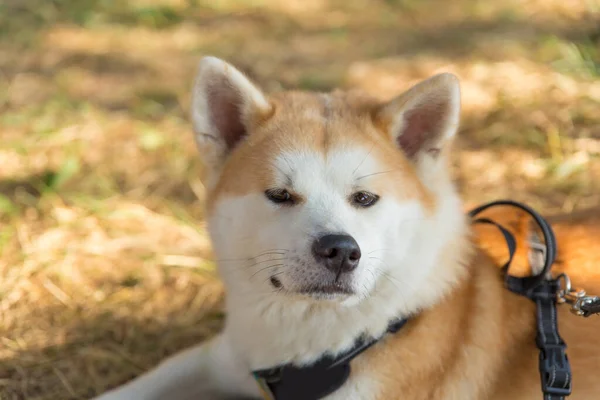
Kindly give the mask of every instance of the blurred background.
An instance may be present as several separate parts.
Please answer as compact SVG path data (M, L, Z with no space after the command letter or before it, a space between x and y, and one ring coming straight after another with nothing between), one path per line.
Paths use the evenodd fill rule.
M525 201L547 213L565 213L600 203L600 6L597 0L508 0L504 1L438 0L0 0L0 399L83 399L135 376L169 354L209 336L221 327L222 288L215 274L203 221L203 188L198 179L199 163L187 118L191 81L201 55L218 55L243 69L269 92L289 88L328 90L334 87L358 87L383 98L391 97L419 80L444 70L457 74L462 81L464 110L454 166L457 179L469 205L503 196Z

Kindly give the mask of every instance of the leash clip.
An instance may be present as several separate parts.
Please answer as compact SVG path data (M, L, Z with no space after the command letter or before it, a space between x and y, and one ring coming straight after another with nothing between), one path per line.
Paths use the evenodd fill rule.
M559 285L559 289L557 292L557 303L561 304L566 303L571 306L570 311L576 315L586 317L600 312L598 309L598 305L600 302L600 297L587 295L586 291L582 289L572 289L571 282L569 276L563 273L556 278Z

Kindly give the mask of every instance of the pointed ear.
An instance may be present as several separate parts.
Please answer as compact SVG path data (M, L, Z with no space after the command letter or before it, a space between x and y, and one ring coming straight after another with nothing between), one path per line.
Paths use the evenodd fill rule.
M197 72L192 93L191 114L197 144L205 163L208 168L217 168L225 161L226 157L233 148L246 138L253 126L269 117L272 113L273 108L267 99L262 93L246 76L229 64L217 58L208 56L200 61Z
M456 133L458 126L460 110L460 89L458 80L453 74L443 73L432 77L414 86L402 95L381 106L376 110L375 117L376 124L385 130L410 159L419 161L426 157L436 158Z

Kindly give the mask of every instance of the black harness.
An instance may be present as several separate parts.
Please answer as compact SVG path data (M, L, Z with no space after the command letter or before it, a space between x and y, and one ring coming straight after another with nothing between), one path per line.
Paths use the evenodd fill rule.
M487 218L474 219L473 223L482 223L495 225L502 233L509 249L509 258L502 268L506 286L510 291L528 298L536 302L536 323L537 327L536 344L540 351L539 358L539 368L541 380L541 387L545 400L562 400L571 393L571 381L572 377L570 365L566 353L566 344L559 335L557 319L557 297L560 287L559 281L550 277L551 268L556 259L557 247L555 236L550 224L534 210L526 205L508 200L501 200L485 204L469 212L469 216L474 218L483 211L493 206L511 206L521 209L531 216L541 231L545 242L545 257L542 270L535 275L524 277L517 277L509 275L509 268L516 251L516 241L513 235L501 225Z
M556 304L561 290L560 277L556 279L551 278L550 271L556 257L557 249L555 236L549 223L534 210L523 204L508 200L501 200L485 204L469 212L469 216L473 218L493 206L511 206L521 209L531 216L541 231L543 236L545 246L543 267L539 273L528 277L517 277L509 275L509 269L518 245L513 235L501 225L487 218L475 218L473 223L490 224L498 228L504 237L509 251L509 258L502 268L506 286L510 291L528 298L536 303L536 314L537 328L536 345L540 349L539 364L543 400L562 400L571 393L571 369L566 353L566 345L558 333ZM326 354L312 364L304 366L297 366L291 363L268 369L253 371L253 375L259 384L265 398L269 400L318 400L338 390L347 380L350 374L352 360L387 335L395 333L406 324L407 318L391 321L386 332L381 337L376 339L363 337L358 338L355 345L348 351L336 357ZM579 305L580 315L586 316L600 311L600 299L593 297L594 301Z
M260 386L266 400L315 400L320 399L338 390L346 381L350 374L350 363L353 359L379 341L384 335L397 333L406 323L408 319L398 319L391 322L383 336L376 339L372 338L360 337L351 349L336 357L326 354L314 363L307 366L296 366L292 364L288 364L269 369L253 371L253 374Z

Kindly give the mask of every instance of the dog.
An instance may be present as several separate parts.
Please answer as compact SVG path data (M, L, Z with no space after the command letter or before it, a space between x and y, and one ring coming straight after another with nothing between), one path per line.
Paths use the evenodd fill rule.
M258 399L265 395L251 372L281 365L307 366L324 356L344 354L360 337L379 341L352 360L349 378L325 398L331 400L437 399L454 400L542 399L536 344L535 302L506 290L499 269L500 261L479 242L449 172L452 144L459 125L460 87L456 76L444 72L421 82L387 103L355 91L323 93L287 91L267 96L237 68L209 55L200 61L193 88L191 112L195 138L205 166L203 181L207 190L207 222L220 274L226 289L226 320L222 332L209 341L175 355L143 375L96 398L102 400ZM600 330L600 319L573 316L564 306L559 308L560 333L566 341L573 374L573 400L591 400L600 396L600 347L595 336ZM389 323L400 318L409 318L398 332L385 335Z

